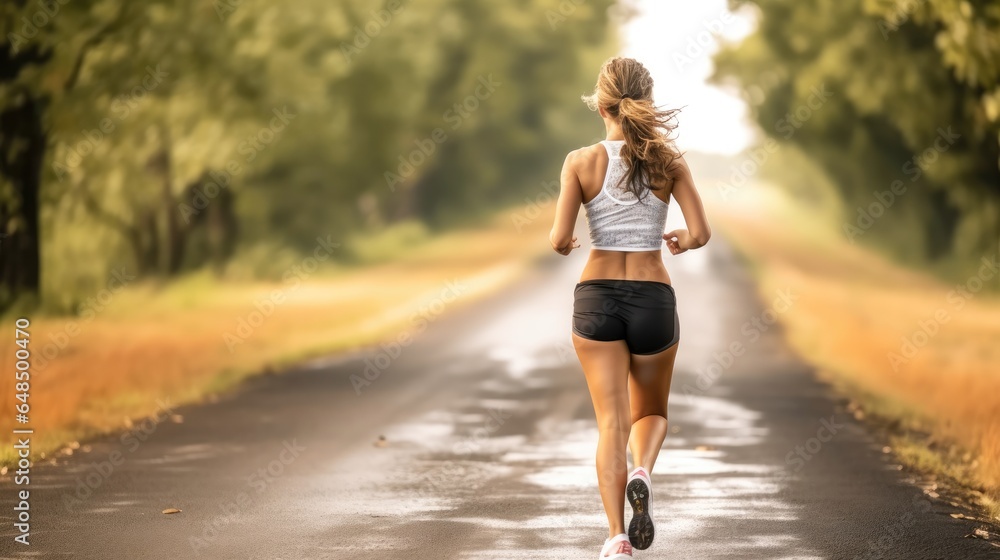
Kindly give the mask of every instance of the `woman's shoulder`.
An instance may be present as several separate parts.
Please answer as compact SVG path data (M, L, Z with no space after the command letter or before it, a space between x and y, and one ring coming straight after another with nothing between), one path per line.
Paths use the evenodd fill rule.
M600 142L599 142L591 145L578 148L569 152L566 158L566 164L575 167L587 168L592 166L607 159L607 151Z
M674 176L675 180L679 178L688 179L690 178L692 174L689 166L682 153L677 156L672 162L670 170Z

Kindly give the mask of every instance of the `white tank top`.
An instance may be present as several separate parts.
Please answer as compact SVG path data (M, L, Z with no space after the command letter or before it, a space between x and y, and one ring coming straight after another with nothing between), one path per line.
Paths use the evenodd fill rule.
M623 251L643 251L661 249L669 204L658 198L647 189L643 189L641 199L637 197L623 185L619 184L626 171L626 166L618 154L625 141L601 141L608 153L609 160L605 178L600 192L590 201L584 204L589 228L592 247L596 249Z

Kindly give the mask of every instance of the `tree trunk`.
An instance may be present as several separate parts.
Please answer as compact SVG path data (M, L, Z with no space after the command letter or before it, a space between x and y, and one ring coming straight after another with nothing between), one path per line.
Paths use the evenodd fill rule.
M214 270L217 274L221 272L225 263L232 254L235 247L238 226L234 209L234 198L232 192L227 188L221 190L215 201L209 206L206 221L206 230L209 256Z
M185 242L185 229L180 222L178 203L172 192L172 179L169 139L164 146L153 156L147 164L147 169L152 173L157 176L161 184L160 214L163 220L163 227L162 246L159 252L161 273L165 276L172 276L179 272L183 261Z
M42 126L40 102L26 93L19 104L6 107L0 115L0 174L13 188L12 196L0 200L0 310L4 309L19 295L38 293L40 284L39 190L47 138Z

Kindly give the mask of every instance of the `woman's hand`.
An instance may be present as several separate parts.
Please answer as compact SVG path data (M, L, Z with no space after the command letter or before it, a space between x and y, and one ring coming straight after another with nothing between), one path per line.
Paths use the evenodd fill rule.
M577 241L577 237L572 237L569 243L568 243L563 247L554 247L555 251L560 254L564 256L568 256L573 249L581 247Z
M696 249L702 246L690 233L687 229L678 229L662 235L671 254L678 255L683 253L690 249Z

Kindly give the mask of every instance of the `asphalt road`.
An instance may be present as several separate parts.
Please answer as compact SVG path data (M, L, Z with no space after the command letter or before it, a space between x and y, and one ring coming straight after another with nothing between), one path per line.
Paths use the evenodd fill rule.
M586 386L572 350L569 331L572 291L585 254L544 259L527 277L503 293L470 305L430 298L422 334L362 352L307 364L288 372L258 378L213 405L177 408L118 437L97 441L54 466L40 465L33 472L31 547L13 544L14 489L8 477L0 482L0 556L15 558L155 559L588 559L596 556L605 533L593 466L596 432ZM758 298L744 268L722 240L714 240L705 250L667 259L679 300L682 335L670 411L671 432L653 476L658 537L651 550L636 552L636 558L994 559L1000 550L987 541L965 538L976 523L948 516L957 510L944 501L928 498L850 415L787 347L772 319L795 302L795 293Z

